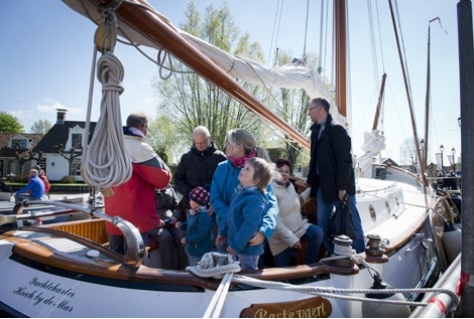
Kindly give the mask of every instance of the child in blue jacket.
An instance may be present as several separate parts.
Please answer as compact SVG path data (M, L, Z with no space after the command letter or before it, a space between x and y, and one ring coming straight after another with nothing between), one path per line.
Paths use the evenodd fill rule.
M176 227L186 230L186 236L181 239L181 243L185 246L186 252L188 256L188 261L190 266L196 266L204 254L212 250L212 235L211 228L212 220L208 213L207 205L210 197L208 190L200 186L193 189L189 194L189 203L191 208L185 222L181 223L180 222L176 223Z
M264 243L254 246L250 246L249 241L259 229L262 223L263 214L269 203L265 193L267 185L277 174L274 164L269 163L261 158L254 157L246 160L244 168L240 172L238 177L240 184L238 191L234 196L229 207L228 224L228 244L227 252L235 257L235 259L240 261L240 265L242 269L258 269L258 262L259 258L264 252Z

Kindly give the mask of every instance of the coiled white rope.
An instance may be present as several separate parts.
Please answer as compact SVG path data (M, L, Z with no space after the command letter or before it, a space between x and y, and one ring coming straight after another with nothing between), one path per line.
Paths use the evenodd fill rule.
M98 79L102 84L102 96L100 114L92 139L89 145L85 145L82 160L83 177L88 184L99 189L106 189L124 183L131 177L132 169L130 160L124 146L124 142L121 116L119 95L123 92L123 88L121 84L124 76L124 69L119 59L112 52L108 51L101 56L97 63L97 75Z

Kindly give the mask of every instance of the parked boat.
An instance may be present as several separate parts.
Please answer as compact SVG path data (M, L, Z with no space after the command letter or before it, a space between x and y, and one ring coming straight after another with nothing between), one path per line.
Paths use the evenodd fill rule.
M450 296L452 303L447 303L448 310L457 305L457 297L449 291L429 289L440 274L448 268L453 259L447 252L443 237L446 226L454 223L453 213L446 198L438 196L423 178L396 167L378 165L368 170L386 179L372 178L369 173L358 179L357 202L368 243L365 253L355 254L350 250L309 265L238 272L239 268L224 256L216 254L207 255L210 268L193 268L188 271L170 271L153 267L157 247L145 246L136 228L121 218L109 216L99 208L49 201L44 202L61 207L61 211L22 215L24 207L17 206L14 214L0 217L0 224L18 225L0 236L0 273L5 274L0 292L0 310L14 316L43 317L195 317L205 316L242 317L317 317L408 316L416 300L428 291L434 294L442 292ZM143 0L122 1L92 0L63 0L67 5L94 21L102 21L102 10L112 5L121 31L135 42L168 51L209 81L217 85L304 147L309 146L306 138L274 114L231 78L234 71L249 81L258 81L245 70L249 62L236 59L219 59L226 54L180 31ZM330 99L330 94L313 71L303 66L285 67L276 72L259 66L261 80L264 74L278 76L271 80L281 86L294 85L292 79L298 79L296 87L306 87L311 98L320 96ZM22 226L22 219L86 212L92 219L46 225ZM111 222L123 231L129 249L123 257L107 248L106 222ZM450 245L449 251L459 256L460 245ZM338 245L347 248L347 236L338 238ZM386 296L395 297L399 305L390 304ZM337 0L334 5L343 10L345 1ZM344 119L344 115L333 109L336 118ZM227 72L227 63L232 63L231 76ZM302 181L296 181L297 187L303 187ZM301 84L300 78L305 78L306 84ZM146 253L148 261L142 264Z

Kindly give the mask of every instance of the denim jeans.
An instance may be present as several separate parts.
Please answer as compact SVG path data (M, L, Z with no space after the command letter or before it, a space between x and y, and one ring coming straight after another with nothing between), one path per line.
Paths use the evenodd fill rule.
M329 227L331 214L332 214L335 204L335 202L328 203L323 201L321 188L319 186L317 193L317 222L319 226L323 229L324 233L324 238L323 243L325 246L329 256L333 254L334 248L334 244L328 240L328 236L327 235ZM356 252L363 252L365 249L365 243L364 234L360 217L356 204L356 195L352 195L348 197L350 211L356 234L356 238L354 239L352 245Z
M238 255L234 256L234 260L239 260L241 269L253 269L257 270L258 268L258 261L260 257L260 255L248 255L236 254Z
M188 260L189 266L197 266L198 263L201 259L201 257L197 256L189 255L188 253L187 257L188 255Z
M323 230L320 226L316 225L310 225L306 232L300 239L301 242L307 242L307 247L306 254L304 259L304 263L307 264L314 263L318 261L318 257L319 249L323 241L324 234ZM292 256L296 249L289 247L287 249L277 255L274 256L275 267L284 267L289 266Z

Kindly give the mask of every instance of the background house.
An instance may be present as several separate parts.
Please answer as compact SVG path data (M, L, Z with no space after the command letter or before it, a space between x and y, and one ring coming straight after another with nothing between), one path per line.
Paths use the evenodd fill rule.
M0 133L0 177L8 177L21 174L27 175L27 174L31 167L37 163L41 164L41 161L34 160L34 158L38 158L38 154L34 154L34 148L44 136L44 134L14 133Z
M57 109L57 121L36 146L34 149L35 153L41 151L45 159L43 167L50 181L60 181L64 176L71 175L75 176L77 181L82 181L80 174L83 135L86 134L85 129L85 122L75 121L65 121L67 110L63 109ZM88 142L90 142L96 126L96 122L90 122L90 132L88 133ZM62 154L58 153L58 150L61 150Z

